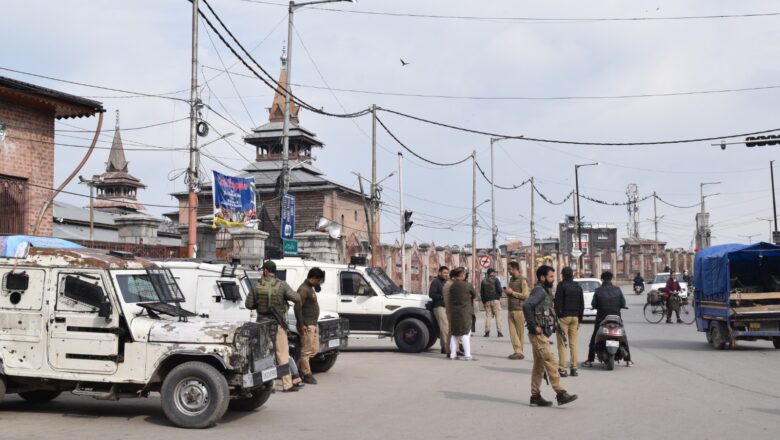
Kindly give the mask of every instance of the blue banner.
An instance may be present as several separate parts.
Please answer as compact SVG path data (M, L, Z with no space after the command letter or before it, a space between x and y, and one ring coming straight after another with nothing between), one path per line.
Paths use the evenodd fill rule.
M295 218L296 204L295 197L289 194L284 194L282 199L281 218L281 239L290 240L294 239L295 231Z
M231 227L240 226L253 227L257 224L256 193L253 178L244 178L228 176L214 171L213 195L214 211L214 225L222 224Z

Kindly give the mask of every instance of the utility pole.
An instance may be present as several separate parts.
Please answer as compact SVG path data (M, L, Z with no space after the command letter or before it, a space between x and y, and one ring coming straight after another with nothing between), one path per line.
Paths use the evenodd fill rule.
M358 179L359 186L361 197L363 201L364 212L366 220L367 232L367 236L369 247L369 253L371 253L373 258L372 246L373 228L372 222L373 216L370 216L370 210L369 205L372 204L372 200L366 201L365 193L363 186L363 178L360 173L355 173Z
M473 190L472 199L472 230L471 245L472 257L471 261L472 279L472 284L476 290L477 287L477 279L476 275L477 271L477 252L476 245L477 223L477 196L476 187L477 177L476 154L475 149L472 153L473 171L473 177L472 186Z
M773 243L773 219L771 218L756 218L757 220L762 221L767 221L769 225L769 239L768 243Z
M401 282L403 290L408 291L409 286L406 283L405 238L406 230L405 232L404 203L403 180L402 164L403 158L403 153L399 152L398 153L399 190L400 203L399 216L399 220L401 239L401 252L402 280Z
M778 231L777 209L776 204L775 191L774 176L773 169L773 165L774 159L770 163L770 170L772 190L773 209L774 227L774 232ZM772 234L772 239L771 237L770 242L774 242L774 234ZM777 244L779 243L774 243Z
M197 143L197 133L198 113L200 104L197 93L198 80L197 76L198 60L198 0L192 0L192 20L191 65L190 114L190 133L189 146L190 156L188 174L188 184L189 188L188 201L188 226L187 257L196 258L198 197L199 183L199 151Z
M532 175L530 179L531 187L531 194L530 227L531 258L531 265L529 272L532 276L534 272L536 263L535 262L536 255L535 248L535 223L534 219L535 211L535 193L534 178ZM531 275L528 279L534 279Z
M370 213L370 218L371 228L369 234L369 241L372 259L372 266L376 267L380 266L379 262L374 262L379 244L376 219L378 208L377 182L376 139L376 104L371 106L372 118L372 134L371 138L372 148L372 168L370 195L371 206Z
M79 175L79 184L85 184L89 187L90 191L89 212L89 240L92 241L94 240L94 189L95 185L101 183L102 179L100 175L95 175L90 179L85 179L83 176Z
M654 237L655 243L654 245L655 251L653 259L653 267L654 273L658 273L657 260L660 258L658 248L658 222L664 216L658 217L657 212L657 194L655 191L653 194L653 203L654 215L653 219L654 225Z
M497 252L496 253L497 229L495 219L495 194L494 161L494 143L500 139L498 138L490 138L491 171L491 210L492 212L491 219L492 253L493 260L491 265L495 270L496 266Z

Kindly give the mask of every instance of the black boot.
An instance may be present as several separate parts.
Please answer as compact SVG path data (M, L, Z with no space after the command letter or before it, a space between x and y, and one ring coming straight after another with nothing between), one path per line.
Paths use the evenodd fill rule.
M566 392L567 391L564 391L557 394L556 399L559 406L575 401L579 397L575 394L576 395L571 395Z
M567 371L564 369L560 369L558 370L560 377L567 377L568 375Z
M541 395L532 395L530 399L530 406L548 407L552 406L552 402L547 400L543 399Z

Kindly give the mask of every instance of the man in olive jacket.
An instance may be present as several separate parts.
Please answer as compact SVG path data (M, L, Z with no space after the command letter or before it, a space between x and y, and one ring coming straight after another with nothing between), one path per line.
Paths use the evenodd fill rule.
M246 309L257 310L257 319L266 318L274 319L274 315L271 310L275 309L281 317L282 321L277 330L275 344L276 356L278 365L287 365L289 361L289 349L287 333L287 322L288 300L299 305L300 297L286 282L279 280L276 276L276 264L269 260L263 264L263 276L255 285L252 294L248 295L245 302ZM299 391L293 386L291 375L287 374L282 379L283 392Z
M518 262L513 261L508 264L510 276L509 285L504 288L504 292L507 296L508 315L508 319L510 338L513 349L513 353L507 357L513 360L520 360L524 359L523 348L523 344L525 325L525 321L523 313L523 302L528 298L529 292L529 287L525 277L522 276Z
M465 360L472 360L470 345L470 337L471 317L473 313L473 303L477 295L471 283L466 282L466 273L464 268L460 267L453 270L451 274L453 281L447 288L445 296L444 295L451 335L450 344L450 359L456 359L457 355L458 339L460 339L463 349Z
M550 383L556 393L556 399L559 406L569 403L577 399L577 395L570 395L562 388L555 358L549 345L549 338L555 330L557 325L554 310L554 300L552 292L552 288L555 281L555 272L553 268L544 264L536 270L537 283L523 306L524 315L529 333L529 337L533 350L534 361L531 380L531 391L530 406L550 407L553 403L542 398L540 389L543 376L546 373Z
M317 292L321 290L320 286L326 274L319 267L315 267L309 270L306 280L302 283L297 292L300 297L300 302L295 304L294 308L297 324L296 322L297 329L301 338L301 353L299 363L299 368L303 376L303 382L309 384L317 384L316 380L313 376L309 360L319 352L319 330L318 323L320 311L317 296Z
M432 305L433 313L438 325L440 332L439 336L441 349L441 354L449 354L449 324L447 318L443 292L443 288L449 277L449 268L446 266L441 266L438 271L438 276L431 282L429 290L429 296L432 301Z

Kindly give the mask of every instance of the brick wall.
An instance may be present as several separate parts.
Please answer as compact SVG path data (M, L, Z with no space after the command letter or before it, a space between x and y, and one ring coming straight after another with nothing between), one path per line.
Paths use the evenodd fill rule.
M24 212L26 227L25 233L32 234L36 218L44 204L52 194L54 150L54 117L53 113L21 107L6 101L0 101L0 122L8 126L8 132L0 147L0 174L24 179L28 182L26 193L27 198ZM52 207L50 206L44 216L36 234L46 236L52 235Z
M292 192L296 199L295 232L297 233L315 229L317 221L323 214L323 208L325 197L325 193L321 192ZM273 194L260 194L260 199L263 203L263 208L261 212L261 229L269 234L266 244L267 250L277 250L281 248L280 225L281 200Z

